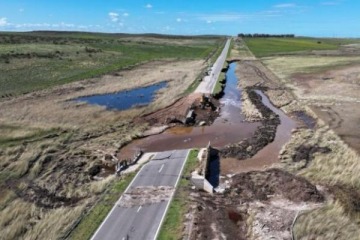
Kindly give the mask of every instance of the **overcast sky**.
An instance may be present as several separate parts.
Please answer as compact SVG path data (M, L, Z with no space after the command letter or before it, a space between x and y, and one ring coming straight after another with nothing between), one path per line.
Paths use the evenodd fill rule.
M183 34L220 34L235 35L240 32L249 33L291 33L304 36L353 37L360 37L360 0L313 0L291 1L266 0L146 0L23 0L0 0L0 31L60 30L92 31L101 32L150 33Z

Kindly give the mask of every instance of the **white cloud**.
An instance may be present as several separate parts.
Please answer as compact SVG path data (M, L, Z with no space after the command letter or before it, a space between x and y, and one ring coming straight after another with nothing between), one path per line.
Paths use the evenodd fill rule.
M0 19L0 27L5 26L7 26L8 25L7 18L3 17L1 18Z
M176 21L178 22L182 22L182 19L181 18L177 18Z
M150 4L148 4L144 7L150 9L154 7Z
M209 24L211 24L213 22L210 20L205 21Z
M126 12L124 13L123 14L124 17L128 17L129 15L130 14Z
M114 22L118 22L119 18L119 14L114 12L109 12L108 16L109 16L111 21Z
M278 8L292 8L296 7L296 4L294 3L284 3L282 4L278 4L273 6L273 7Z
M202 14L197 16L198 19L204 21L208 23L211 22L231 22L244 19L248 17L247 15L237 14Z

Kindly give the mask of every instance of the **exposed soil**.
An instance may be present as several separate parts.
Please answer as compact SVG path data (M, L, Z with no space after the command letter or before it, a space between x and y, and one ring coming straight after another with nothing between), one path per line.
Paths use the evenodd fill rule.
M300 98L309 98L322 99L339 100L339 101L355 99L359 97L360 85L360 75L359 64L352 64L352 65L336 67L332 67L331 70L327 70L316 73L297 73L292 75L292 80L296 86L300 91L298 94Z
M303 168L307 167L313 158L313 155L316 153L321 153L325 154L331 152L331 149L327 147L320 147L316 145L315 146L307 145L299 145L295 150L295 152L292 157L292 160L295 162L305 161Z
M164 108L154 112L141 116L134 120L137 122L143 123L147 123L153 126L157 126L167 124L178 124L183 125L186 116L190 109L194 110L195 116L195 120L189 125L197 125L201 122L205 122L206 125L211 125L214 121L219 115L219 111L216 111L220 104L218 100L214 98L209 99L213 103L213 107L207 107L203 110L200 106L201 94L199 93L194 93L179 99L172 104Z
M33 203L38 207L51 209L58 208L66 206L75 206L79 202L84 198L75 197L69 198L65 196L61 196L51 192L47 189L39 186L33 183L28 184L25 189L19 189L18 187L19 183L8 181L6 185L8 189L13 191L18 197L27 202Z
M359 153L360 153L360 117L360 103L356 102L352 103L346 103L342 102L332 106L326 105L317 105L319 106L312 105L311 108L319 117L322 120L329 125L329 127L335 131L347 144Z
M298 124L298 127L302 127L306 128L313 129L316 127L317 123L316 119L315 119L307 114L306 112L302 111L295 111L290 114L293 118L297 120Z
M229 190L228 188L223 195L218 195L211 196L201 192L199 196L194 197L197 204L194 230L191 239L248 239L249 228L256 230L255 234L258 238L264 233L278 237L277 239L291 239L289 230L297 211L310 205L322 202L324 198L314 186L304 178L296 176L279 169L272 169L265 171L256 171L238 174L228 180L231 182ZM249 221L250 213L253 219ZM288 236L285 238L281 238L281 236Z
M315 186L304 178L294 175L279 169L270 169L265 171L256 171L245 173L241 173L233 177L232 180L231 188L224 193L225 198L230 197L237 197L239 201L243 202L256 201L254 200L264 201L268 200L276 196L280 196L294 202L305 202L309 201L314 202L318 202L323 201L323 196L318 191Z

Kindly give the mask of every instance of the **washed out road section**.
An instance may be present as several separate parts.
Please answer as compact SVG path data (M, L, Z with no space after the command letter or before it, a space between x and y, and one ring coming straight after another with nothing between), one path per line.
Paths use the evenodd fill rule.
M196 93L200 93L211 94L213 91L215 85L220 75L222 69L226 60L230 45L231 40L229 39L228 39L222 52L212 67L210 72L208 76L205 76L203 80L199 85L195 92Z
M178 181L179 180L187 158L189 150L175 150L165 152L157 153L150 162L143 166L132 182L121 197L92 238L92 240L112 240L133 239L131 240L155 239L157 235Z

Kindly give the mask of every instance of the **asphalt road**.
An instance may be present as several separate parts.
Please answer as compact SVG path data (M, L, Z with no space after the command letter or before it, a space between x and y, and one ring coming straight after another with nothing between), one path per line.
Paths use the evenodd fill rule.
M152 203L142 206L122 207L118 205L122 200L122 196L118 201L102 224L93 236L92 240L125 240L129 239L140 240L150 239L152 240L156 238L161 225L172 197L169 200L157 203ZM125 193L129 192L133 189L138 187L157 186L166 186L175 187L180 178L189 150L176 150L158 153L157 153L153 159L145 165L141 169L132 182L126 190Z
M212 93L216 83L217 79L218 79L226 59L230 45L231 40L229 39L228 39L222 52L214 64L211 69L212 69L209 75L204 77L202 81L199 85L195 92L200 93L210 94Z

